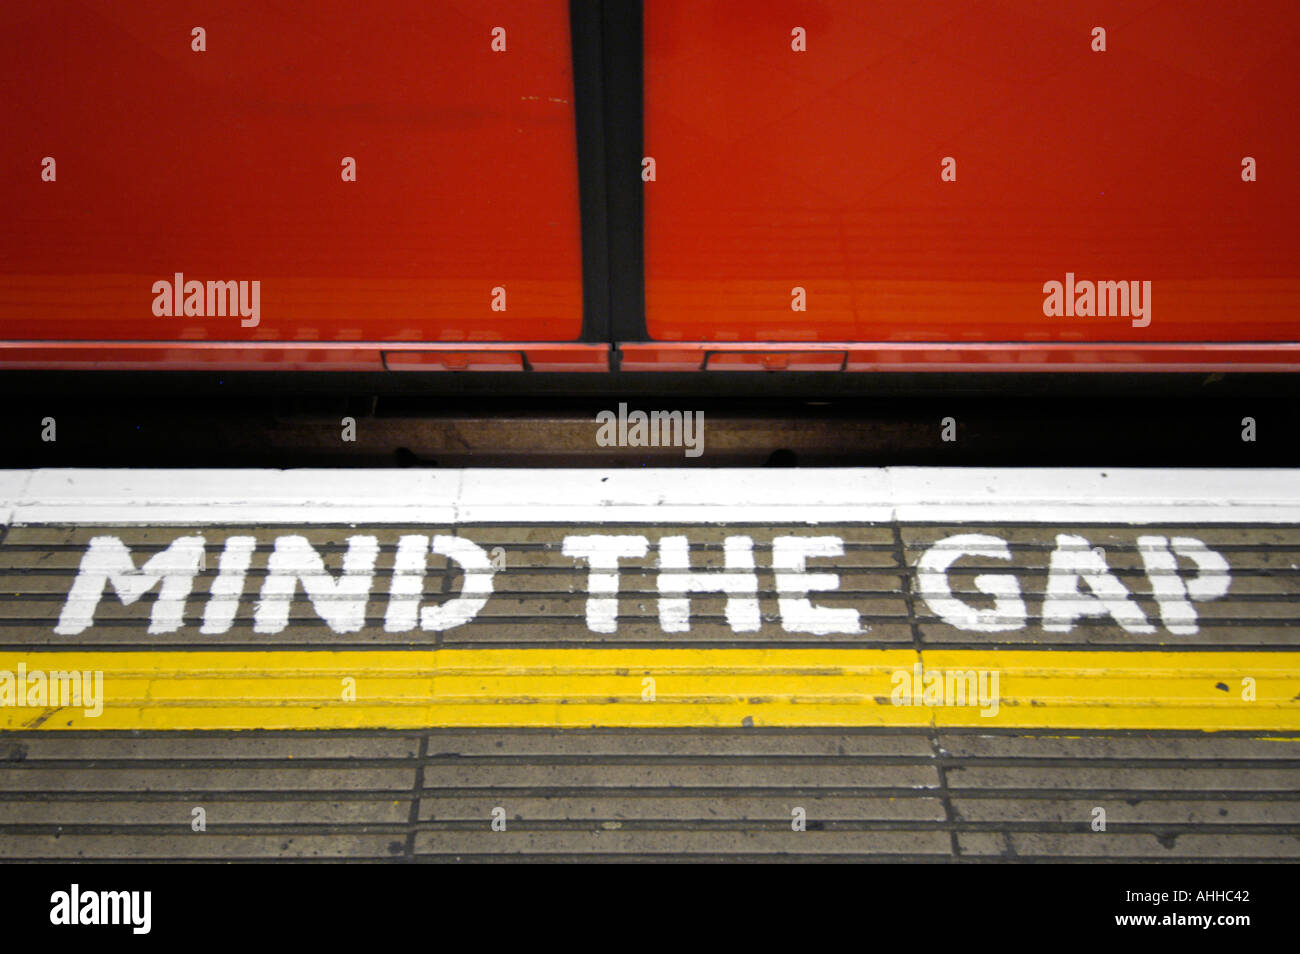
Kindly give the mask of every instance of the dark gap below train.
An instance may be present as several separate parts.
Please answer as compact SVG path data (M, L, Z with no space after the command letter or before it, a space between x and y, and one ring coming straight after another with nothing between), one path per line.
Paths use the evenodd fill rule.
M4 387L8 412L0 417L0 467L184 467L845 466L918 465L998 466L1289 467L1300 465L1300 417L1294 387L1199 393L1033 393L1004 378L1002 394L959 390L944 394L695 395L664 389L562 396L494 396L469 390L455 395L318 392L302 389L233 394L129 388L17 394Z

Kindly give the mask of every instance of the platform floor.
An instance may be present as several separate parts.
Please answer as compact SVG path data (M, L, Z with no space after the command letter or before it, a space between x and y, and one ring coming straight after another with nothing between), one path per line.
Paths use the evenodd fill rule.
M1300 473L1285 471L912 470L0 471L0 859L520 859L1300 860Z

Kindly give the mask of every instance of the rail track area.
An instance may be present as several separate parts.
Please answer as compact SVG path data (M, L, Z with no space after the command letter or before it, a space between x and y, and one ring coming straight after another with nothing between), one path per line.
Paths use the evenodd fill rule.
M976 466L1300 467L1300 380L1280 375L1042 376L907 376L727 375L522 377L464 374L411 378L214 375L128 376L108 379L9 372L0 377L0 398L12 411L0 416L1 463L10 468L77 467L634 467L655 466L708 467L937 465ZM659 412L697 421L690 443L637 433L626 421ZM616 428L602 432L601 421L611 416Z
M1294 861L1300 858L1300 677L1293 634L1300 611L1300 480L1289 470L725 469L411 470L6 470L0 478L0 856L10 860L524 860Z

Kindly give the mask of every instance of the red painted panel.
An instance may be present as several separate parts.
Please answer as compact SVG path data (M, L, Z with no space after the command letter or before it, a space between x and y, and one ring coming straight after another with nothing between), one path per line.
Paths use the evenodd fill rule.
M503 371L524 370L523 355L518 351L454 351L390 350L383 353L383 362L386 369L392 371Z
M908 342L914 354L980 342L1114 342L1143 347L1089 348L1101 364L1160 363L1146 345L1175 342L1300 341L1300 124L1294 120L1300 82L1294 59L1300 39L1300 6L1292 0L1143 2L1102 0L1049 4L1036 0L987 0L886 4L839 0L656 0L645 5L646 155L656 159L655 181L645 183L648 328L653 339L668 342ZM1151 281L1150 323L1133 314L1103 316L1045 315L1045 282L1066 282L1067 272L1082 281ZM1242 181L1243 157L1257 160L1257 182ZM941 180L943 158L956 159L956 181ZM1094 53L1092 30L1106 28L1106 51ZM794 28L806 30L806 52L791 49ZM795 287L805 289L807 311L791 309Z
M682 342L678 343L627 343L620 346L622 371L664 371L739 370L737 349L749 350L746 370L782 370L884 372L1006 372L1097 372L1131 370L1162 372L1286 372L1300 369L1300 342L1211 344L1191 342L1175 343L914 343L892 342L856 343L802 343L800 348L821 350L827 356L819 362L782 365L791 353L775 350L771 343L732 343ZM732 358L719 369L717 358ZM768 357L778 358L775 367L765 361Z
M726 351L709 353L705 366L706 370L727 371L841 371L845 366L846 352L834 350L793 352L765 350L746 352L732 352Z
M574 340L581 326L581 262L568 6L563 0L483 4L392 0L370 5L338 0L284 5L251 0L151 3L63 2L0 5L0 84L5 89L6 125L0 155L0 339L238 343L258 347L218 350L199 359L235 366L275 364L275 342L292 342L300 357L315 343L358 342L358 361L379 368L378 352L360 342L497 342ZM228 315L156 316L154 284L179 274L203 284L206 312L208 282L260 282L257 320ZM492 51L492 29L506 28L506 52ZM206 29L206 52L191 49L194 27ZM42 181L42 159L55 158L56 181ZM356 160L356 182L343 181L343 157ZM505 311L492 308L497 287L505 288ZM252 284L246 287L246 311L253 311Z
M372 342L352 343L330 342L307 343L285 342L264 344L210 341L194 342L35 341L31 342L0 342L0 369L43 368L95 370L211 370L370 371L395 370L447 371L466 370L527 370L557 372L596 372L608 370L609 346L604 344L555 343L505 344L477 344L469 352L462 346L421 346L408 350Z

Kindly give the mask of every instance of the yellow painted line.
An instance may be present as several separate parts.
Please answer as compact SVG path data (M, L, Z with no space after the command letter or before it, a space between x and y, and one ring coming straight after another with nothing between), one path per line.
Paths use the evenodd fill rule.
M428 651L72 652L0 653L0 730L45 729L163 730L508 727L962 726L996 728L1300 730L1300 653L1260 652L916 651L896 649L537 649L441 649ZM911 686L920 660L923 674L963 672L985 672L986 697L961 706L948 697L920 698L914 706L894 703L900 686ZM34 672L102 672L102 712L93 715L93 700L39 697ZM29 705L13 705L21 666ZM992 704L992 673L997 673L996 713Z

